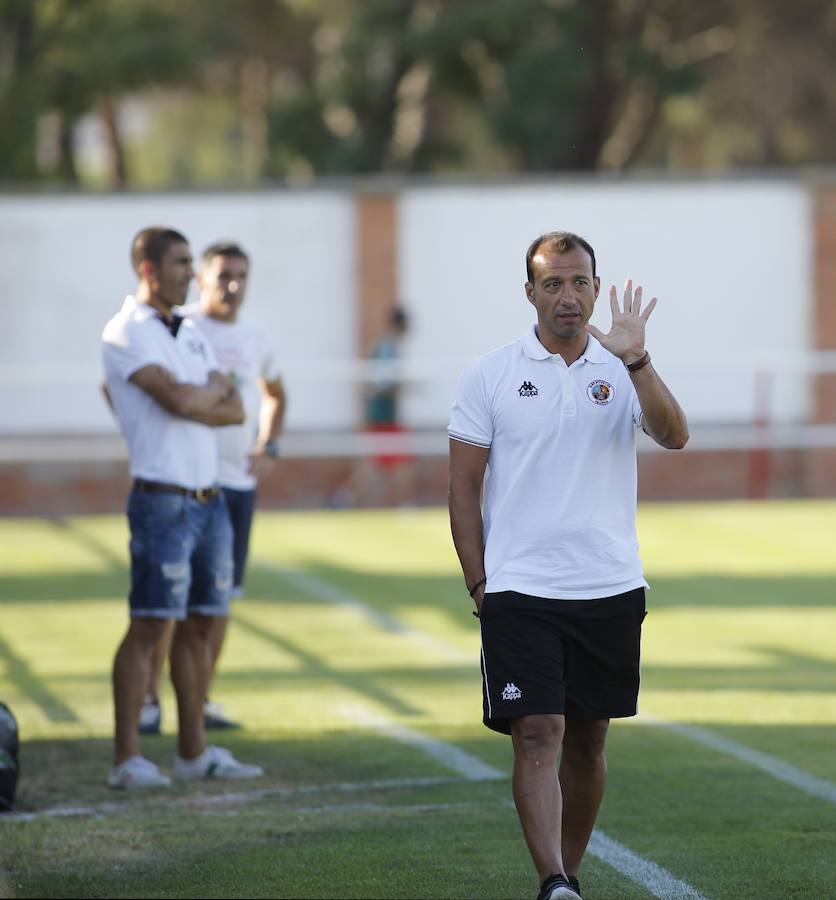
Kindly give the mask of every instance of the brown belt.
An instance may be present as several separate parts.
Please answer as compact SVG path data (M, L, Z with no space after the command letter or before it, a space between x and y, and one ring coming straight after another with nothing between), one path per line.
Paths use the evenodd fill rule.
M180 495L195 499L202 503L206 503L218 496L220 490L216 487L212 487L197 489L188 489L177 485L144 480L136 478L133 482L133 490L142 493L167 493Z

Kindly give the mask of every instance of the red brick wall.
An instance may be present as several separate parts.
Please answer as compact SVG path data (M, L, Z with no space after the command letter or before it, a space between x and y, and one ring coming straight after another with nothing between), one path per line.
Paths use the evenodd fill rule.
M753 468L764 465L752 451L668 452L648 453L639 455L639 499L647 501L741 499L745 498L836 496L836 468L828 463L828 451L781 450L768 453L765 480L753 476ZM370 461L353 458L283 460L274 475L260 486L260 508L286 509L398 504L445 505L447 492L447 457L422 457L409 464L409 471L369 469ZM126 463L95 463L20 463L0 465L0 515L62 515L123 511L130 483ZM357 476L372 477L374 491L367 498L353 493Z
M836 351L836 186L821 183L814 190L814 245L813 252L814 278L813 347L819 350ZM836 485L836 449L817 449L810 453L806 474L805 490L811 493L832 496ZM836 374L822 374L814 379L814 402L813 421L817 423L836 423Z
M389 193L359 193L355 196L357 256L358 336L358 353L362 356L368 356L374 343L385 330L389 311L397 301L397 248L398 244L397 225L397 211L395 197Z

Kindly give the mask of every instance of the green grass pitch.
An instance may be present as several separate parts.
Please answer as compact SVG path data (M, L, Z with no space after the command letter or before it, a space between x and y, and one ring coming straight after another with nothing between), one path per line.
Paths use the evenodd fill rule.
M0 897L274 897L479 898L533 897L538 886L510 799L510 742L482 727L477 628L451 543L445 510L420 510L258 513L246 599L234 603L227 645L213 693L247 728L211 739L268 771L261 782L183 785L141 794L112 793L104 784L111 753L110 665L127 620L127 535L123 517L0 520L0 694L20 720L22 776L16 816L0 816ZM598 823L603 834L710 899L836 897L836 501L644 505L638 514L642 554L651 587L644 635L641 716L612 723L608 747L610 783ZM589 900L644 900L662 893L641 877L633 881L599 856L588 855L581 876ZM143 752L169 770L174 754L175 707L166 685L162 736L146 739ZM459 750L504 776L473 781L433 747Z

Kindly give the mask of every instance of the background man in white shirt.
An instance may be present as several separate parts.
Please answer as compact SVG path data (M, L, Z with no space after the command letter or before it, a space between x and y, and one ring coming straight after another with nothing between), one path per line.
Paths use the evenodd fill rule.
M511 736L514 750L513 793L522 829L541 882L539 900L580 898L577 874L603 795L606 775L605 740L610 717L635 715L639 683L639 651L645 587L635 531L636 497L635 430L640 427L664 448L682 448L689 436L683 411L652 366L645 345L645 323L657 303L654 297L642 311L642 289L627 282L621 307L614 286L609 293L613 327L607 334L588 324L600 287L593 248L584 239L567 232L554 232L537 238L528 249L526 296L537 312L537 322L521 339L478 359L462 376L450 420L450 511L453 539L481 625L484 719L486 726Z
M131 563L130 624L114 660L115 750L108 784L115 788L165 786L170 779L139 753L138 719L154 653L169 621L176 621L171 648L171 675L177 697L179 728L174 773L179 778L249 778L263 774L259 767L240 764L226 749L205 746L202 711L210 676L210 636L215 619L227 617L232 578L232 538L224 497L217 485L218 455L213 427L243 422L244 414L240 396L232 381L219 371L212 347L193 322L176 315L174 310L185 301L193 274L191 252L183 235L169 228L146 228L137 235L132 246L132 263L139 279L136 295L127 298L121 311L106 324L102 338L107 393L128 445L133 483L128 505Z
M223 489L233 529L233 598L240 596L243 591L251 528L256 502L257 479L271 470L279 456L279 443L286 406L286 395L272 344L263 330L239 311L245 298L250 266L248 254L234 242L217 242L202 253L198 276L200 302L183 307L183 315L194 321L213 347L221 371L238 387L244 407L245 422L215 429L219 453L218 483ZM159 731L160 716L158 692L165 655L164 640L157 653L140 721L144 732ZM207 698L204 704L204 727L211 729L236 728L240 726L227 716L219 704ZM225 640L228 618L216 618L210 635L212 668L214 673Z

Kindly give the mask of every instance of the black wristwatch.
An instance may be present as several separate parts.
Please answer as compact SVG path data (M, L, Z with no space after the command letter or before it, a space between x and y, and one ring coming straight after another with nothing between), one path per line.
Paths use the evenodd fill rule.
M279 442L275 439L270 439L264 445L264 453L272 459L279 459Z

